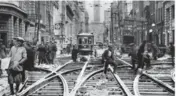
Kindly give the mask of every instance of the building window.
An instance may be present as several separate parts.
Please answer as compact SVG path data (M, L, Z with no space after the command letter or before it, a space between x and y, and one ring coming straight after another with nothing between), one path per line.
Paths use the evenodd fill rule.
M172 5L171 10L172 8L172 19L174 19L175 15L175 8L174 7L176 6Z
M169 16L170 18L169 14L170 16L169 12L170 14L170 9L168 7L166 10L166 22L168 23L170 20Z

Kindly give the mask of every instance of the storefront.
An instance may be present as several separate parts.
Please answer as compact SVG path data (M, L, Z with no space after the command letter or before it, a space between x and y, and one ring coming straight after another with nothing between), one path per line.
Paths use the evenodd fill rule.
M3 44L7 46L11 39L15 37L15 36L19 36L24 37L25 35L25 29L27 14L22 10L20 8L13 4L7 3L2 3L1 1L0 6L0 38L3 39Z

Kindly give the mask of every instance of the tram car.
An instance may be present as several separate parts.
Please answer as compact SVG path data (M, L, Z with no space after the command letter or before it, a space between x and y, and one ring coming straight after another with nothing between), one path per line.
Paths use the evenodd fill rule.
M93 51L94 40L94 36L93 33L81 33L77 35L77 40L78 50L80 55L92 55Z

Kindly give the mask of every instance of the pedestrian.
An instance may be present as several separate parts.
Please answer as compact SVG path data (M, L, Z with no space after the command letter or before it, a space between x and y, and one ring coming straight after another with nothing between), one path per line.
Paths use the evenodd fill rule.
M26 78L25 70L26 71L27 70L28 71L32 71L34 68L34 64L35 56L34 52L32 48L32 44L31 46L30 42L24 42L24 47L26 48L27 54L27 60L25 61L23 66L24 68L22 75L22 82L24 82Z
M144 62L143 57L144 53L145 49L144 49L147 42L144 40L142 44L140 46L137 53L138 61L138 65L137 69L140 68L142 68L143 70L144 64L143 60Z
M51 48L52 46L51 54L52 58L51 59L51 63L54 64L54 60L56 56L57 48L55 40L54 42L53 40L52 44Z
M39 59L38 64L39 66L40 64L45 62L45 58L46 50L44 45L42 41L41 45L40 43L37 50L39 52L38 59Z
M4 40L0 39L0 59L4 59L5 58L7 53L5 45L3 45L3 41ZM1 68L1 60L0 62L0 77L3 73L3 72Z
M154 60L157 60L159 50L156 44L155 45L153 41L151 45L152 51L152 55Z
M115 73L117 68L116 67L117 65L114 60L114 51L112 45L109 45L107 50L105 50L102 56L103 62L104 64L105 62L104 71L105 75L107 72L108 65L110 64L114 66L114 73Z
M70 54L70 44L68 44L66 48L67 52L67 54Z
M14 95L15 94L13 86L14 82L16 85L16 92L20 91L19 90L19 87L22 82L22 78L23 66L24 63L27 59L27 55L25 47L23 45L24 39L21 37L16 37L18 38L13 38L15 39L15 43L13 47L11 49L9 53L9 57L11 57L11 59L8 70L8 81L10 88L11 95Z
M46 62L48 65L49 63L49 42L47 41L45 45L46 55L45 54Z
M49 48L49 62L50 64L54 64L54 60L56 56L57 49L56 42L50 41Z
M175 52L175 47L172 42L171 44L170 42L170 48L169 46L170 52L170 53L172 60L172 65L175 66L174 62Z
M32 71L30 70L34 69L34 62L35 56L34 58L35 55L31 45L30 42L25 42L24 45L25 49L26 47L27 55L27 60L25 62L24 66L24 70Z
M76 45L74 45L72 51L72 59L75 63L76 62L78 53L78 48L77 50Z
M129 55L130 57L131 55L131 58L132 68L135 69L135 63L137 63L137 48L135 44L133 43L130 44L131 48Z

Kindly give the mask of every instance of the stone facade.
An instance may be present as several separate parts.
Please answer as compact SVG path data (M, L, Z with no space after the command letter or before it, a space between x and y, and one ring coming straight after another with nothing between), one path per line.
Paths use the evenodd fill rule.
M164 23L165 21L164 26L165 30L164 28L165 32L164 31L165 35L165 45L169 45L170 42L174 42L175 35L174 37L175 31L175 27L174 29L175 21L174 23L175 18L175 14L173 13L175 10L176 9L172 6L175 6L175 1L165 1L163 2L164 6L164 15L165 13L164 18Z
M7 2L1 2L0 5L0 13L1 17L0 22L1 27L0 28L1 28L0 35L1 37L0 38L3 39L3 43L7 46L8 46L10 39L11 41L14 37L19 36L24 37L20 34L22 33L25 33L25 27L20 27L23 26L27 23L24 23L25 19L26 21L27 15L24 10L21 9L15 5L11 3Z

